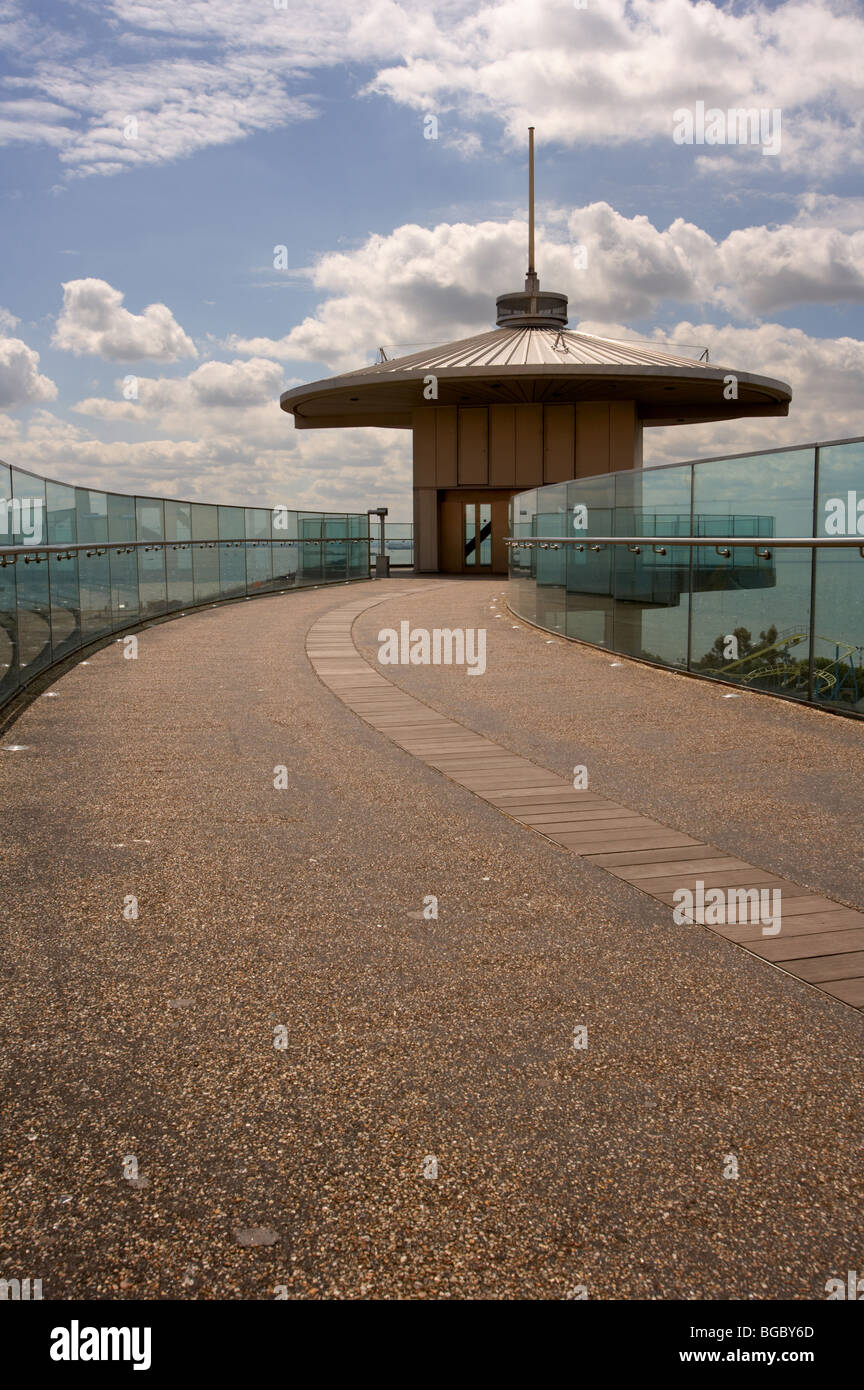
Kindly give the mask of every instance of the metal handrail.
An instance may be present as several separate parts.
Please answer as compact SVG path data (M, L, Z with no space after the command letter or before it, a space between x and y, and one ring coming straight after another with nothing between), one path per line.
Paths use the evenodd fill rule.
M86 551L87 555L102 555L112 551L118 554L130 553L134 550L185 549L192 547L213 548L219 545L232 546L248 546L298 544L307 545L339 543L370 545L370 537L352 537L336 536L332 537L229 538L212 540L188 540L102 541L60 543L37 543L10 545L0 545L0 556L12 558L1 563L14 563L17 557L35 556L38 563L40 555L54 555L72 558L73 554Z
M698 537L641 536L622 536L548 537L504 538L504 544L510 548L528 548L558 549L563 545L574 545L579 550L591 549L598 550L608 545L625 545L638 555L643 547L651 547L655 553L665 554L667 547L684 546L714 547L719 554L734 548L752 548L759 558L771 558L768 546L775 548L856 548L864 559L864 543L859 537L724 537L720 536Z

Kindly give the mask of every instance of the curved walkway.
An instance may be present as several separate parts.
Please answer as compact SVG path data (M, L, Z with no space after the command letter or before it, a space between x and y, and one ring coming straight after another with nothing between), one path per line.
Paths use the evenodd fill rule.
M864 914L665 825L591 791L587 786L587 765L580 765L579 775L570 782L423 704L394 685L370 664L358 652L350 635L356 617L382 601L377 597L354 600L311 626L306 651L323 682L368 723L402 747L531 830L593 862L673 910L679 925L699 923L853 1007L864 1008ZM702 897L702 912L697 918L682 905L681 890L691 894L690 908ZM719 889L718 905L705 904L705 896ZM410 625L404 645L410 644Z
M518 823L371 728L324 688L304 655L308 628L347 599L380 601L356 620L355 639L371 655L381 625L489 625L489 670L481 680L437 668L395 668L390 678L437 711L563 777L580 761L605 796L737 852L750 836L753 859L823 892L855 901L825 855L852 801L833 812L824 792L824 767L853 765L849 725L762 700L718 702L727 760L743 755L734 817L721 819L704 788L689 782L667 807L668 766L696 737L682 711L696 710L705 747L706 686L680 679L670 748L658 737L672 677L554 643L489 612L500 585L390 580L348 590L295 593L196 613L141 633L137 662L112 645L72 671L25 711L3 740L26 751L0 754L3 804L0 874L2 1085L0 1275L42 1278L45 1298L288 1298L569 1298L581 1286L594 1298L824 1298L826 1280L860 1267L864 1214L856 1157L864 1128L861 1014L701 928L674 927L668 906ZM760 747L773 768L766 840L760 839ZM813 822L801 815L811 755ZM781 789L790 825L779 825L772 802Z

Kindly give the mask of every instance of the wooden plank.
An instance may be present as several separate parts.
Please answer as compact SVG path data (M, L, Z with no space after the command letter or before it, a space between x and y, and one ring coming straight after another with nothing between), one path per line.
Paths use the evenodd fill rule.
M637 864L619 868L612 866L606 866L608 872L636 886L646 885L648 892L652 882L672 874L692 875L709 874L731 870L752 870L751 866L739 860L716 857L699 859L671 861L654 864Z
M683 851L680 855L671 850L645 850L629 854L625 851L588 856L597 866L612 868L615 864L623 867L638 866L642 864L662 864L666 862L679 860L683 862L688 858L699 859L724 858L727 852L707 844L695 842L692 846Z
M579 815L548 824L532 826L545 835L550 835L570 831L577 835L582 836L593 833L611 834L626 830L637 830L647 833L655 833L657 829L656 824L643 818L622 812L606 819L598 820L592 816L586 817Z
M829 931L792 938L780 936L747 943L748 949L768 960L779 964L803 958L842 953L864 949L864 926L846 931Z
M864 1008L864 979L855 979L822 983L819 987L825 992L848 1004L858 1008Z
M834 954L800 960L789 964L785 968L811 983L820 983L833 980L864 978L864 950L846 953Z
M519 801L553 801L592 801L597 792L575 791L561 780L551 784L547 781L535 789L539 795L529 797L522 788L512 792L501 792L489 801L501 802L501 809L505 810ZM554 773L549 773L550 777L554 777Z
M595 807L563 808L557 812L544 811L534 814L530 813L512 817L524 824L541 828L567 820L579 824L594 822L604 823L612 819L618 819L622 817L631 817L635 814L622 807L602 806Z
M677 873L667 877L639 880L632 885L653 896L663 898L679 889L696 890L698 883L702 883L706 891L712 888L732 889L767 888L776 888L782 891L793 886L786 880L751 867L747 870L735 869L704 873Z
M810 896L811 890L803 886L795 884L788 880L781 880L782 888L782 908L785 909L787 900L791 901L796 898ZM674 900L673 896L674 890L666 891L655 891L651 889L651 896L662 902L672 905ZM759 887L755 884L745 884L740 881L729 886L743 888L750 887ZM680 887L689 887L690 885L681 883ZM772 885L764 885L768 888ZM775 883L775 887L780 885Z
M786 916L785 904L781 904L781 936L791 938L815 934L822 931L836 932L859 929L864 925L864 915L851 909L839 908L835 911L818 912ZM761 939L763 934L757 922L734 924L721 924L712 928L728 939L740 944L745 944L751 940Z
M693 843L688 837L671 832L663 833L650 833L634 830L624 834L620 833L613 835L607 832L594 832L590 834L567 832L556 832L548 837L559 843L578 852L604 846L608 850L629 847L678 847Z

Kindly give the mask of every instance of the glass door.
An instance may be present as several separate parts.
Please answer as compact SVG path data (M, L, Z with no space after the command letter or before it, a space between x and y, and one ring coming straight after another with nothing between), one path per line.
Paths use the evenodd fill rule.
M491 569L492 559L492 510L491 503L465 502L463 506L464 566L466 570L473 571Z

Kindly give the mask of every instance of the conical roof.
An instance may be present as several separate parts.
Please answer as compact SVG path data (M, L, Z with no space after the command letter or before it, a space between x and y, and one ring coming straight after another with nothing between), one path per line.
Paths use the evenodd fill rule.
M517 367L538 365L603 367L608 366L662 366L705 369L706 364L647 345L601 337L570 330L530 327L516 327L492 330L464 339L422 350L401 358L381 362L350 374L358 377L385 376L408 369L415 371L467 368Z

